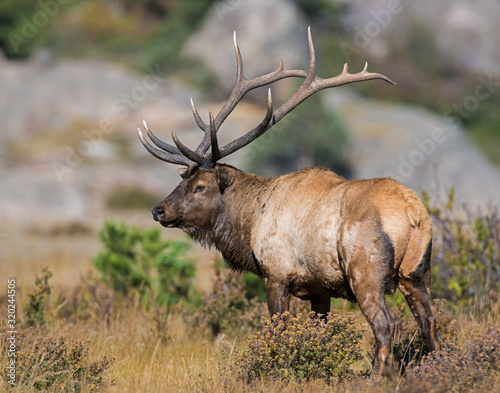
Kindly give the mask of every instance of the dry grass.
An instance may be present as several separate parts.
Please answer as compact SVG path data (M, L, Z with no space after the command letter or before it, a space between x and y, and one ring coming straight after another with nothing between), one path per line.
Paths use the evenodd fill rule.
M71 340L89 340L90 361L102 360L104 356L112 356L115 360L100 391L107 392L263 392L267 393L318 392L364 392L415 391L405 384L406 379L397 373L378 381L371 381L362 376L356 376L339 384L327 385L324 381L292 382L286 384L282 382L262 379L249 386L231 376L221 377L220 366L231 358L235 344L244 347L248 337L243 333L238 337L221 334L214 341L207 326L192 326L178 308L162 309L157 307L149 308L133 297L126 299L117 299L104 288L98 288L100 299L109 299L109 304L105 311L99 306L83 314L77 312L78 306L84 307L84 301L92 302L89 289L92 284L88 274L91 269L89 260L99 249L95 233L91 232L70 236L45 232L26 234L21 237L11 236L3 244L2 254L15 263L1 266L8 273L4 277L16 277L20 297L16 300L19 308L25 301L26 295L33 287L36 276L46 264L54 274L51 284L53 289L47 309L47 326L43 329L25 329L22 315L18 315L18 340L46 336L66 336ZM500 302L481 309L479 305L476 313L458 313L453 323L456 329L454 335L460 346L467 342L472 336L486 330L489 326L500 323ZM373 339L370 329L366 329L362 343L366 359L356 366L358 371L368 369L373 350ZM213 263L213 257L205 255L198 274L202 275L203 289L209 288L206 282L211 280L208 267ZM7 361L7 345L3 335L0 341L0 361L3 371ZM0 309L1 315L6 315L5 286L2 282ZM497 372L493 386L487 391L500 391L500 377ZM12 392L26 392L32 390L18 385ZM356 307L355 314L360 323L367 325ZM350 307L345 302L337 311L342 314ZM6 332L6 320L1 318L0 331ZM158 318L167 315L160 324Z

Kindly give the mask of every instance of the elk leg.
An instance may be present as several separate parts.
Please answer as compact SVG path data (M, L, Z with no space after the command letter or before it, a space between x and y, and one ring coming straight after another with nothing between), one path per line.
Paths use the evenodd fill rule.
M419 325L426 344L431 351L439 350L439 344L437 339L436 326L436 321L429 304L430 297L431 275L431 258L432 240L423 237L426 233L414 231L410 239L407 250L400 269L398 282L398 286L405 297L416 320Z
M372 365L372 377L380 375L387 364L388 358L391 351L391 345L395 324L385 301L384 292L376 293L361 290L357 294L355 290L356 301L359 305L362 312L372 329L375 339L376 347L375 354Z
M331 298L329 297L317 297L312 299L311 300L311 310L320 316L322 316L325 320L327 315L330 311L331 303Z
M266 282L266 298L271 318L276 314L282 314L289 310L289 302L290 294L287 286L280 282L274 281L268 278Z
M417 285L411 279L401 278L399 280L399 288L405 297L416 320L419 325L426 344L431 351L439 350L439 344L437 339L436 326L436 321L429 304L429 290L423 285Z

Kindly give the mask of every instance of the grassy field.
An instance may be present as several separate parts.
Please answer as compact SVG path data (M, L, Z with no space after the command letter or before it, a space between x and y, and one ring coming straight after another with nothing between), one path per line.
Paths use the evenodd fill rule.
M259 355L256 334L262 331L261 316L267 317L266 305L242 298L244 289L241 279L225 269L219 268L214 254L196 250L190 255L198 269L193 283L201 294L201 305L182 303L165 305L143 297L141 289L122 294L113 291L109 282L101 280L91 260L102 249L96 230L90 226L88 230L68 235L61 231L47 230L13 234L3 241L2 254L11 262L3 279L0 310L3 316L8 314L7 278L14 277L16 281L16 384L12 392L48 391L161 392L370 392L439 392L500 391L500 303L497 292L491 290L489 301L465 302L461 299L434 302L443 349L437 356L421 359L422 347L418 330L400 295L390 301L392 312L398 322L394 341L393 368L386 376L376 381L368 379L373 351L373 336L357 306L341 301L333 301L333 313L341 318L350 315L352 328L360 335L359 340L346 336L345 341L359 350L356 358L346 353L344 361L349 361L349 372L341 376L334 373L332 378L310 378L293 374L293 378L276 378L262 366L260 376L249 381L240 377L257 364L251 360ZM7 387L8 351L10 347L7 320L3 317L1 321L0 361L2 365L2 389ZM292 314L307 314L307 305L294 298ZM53 275L35 284L35 277L43 278L42 269L45 265ZM151 227L148 223L132 217L129 224ZM28 327L30 314L38 322ZM257 348L255 353L244 351L249 346ZM318 351L315 361L324 356ZM219 325L214 329L214 318ZM438 246L436 255L442 251ZM277 337L275 332L268 337Z

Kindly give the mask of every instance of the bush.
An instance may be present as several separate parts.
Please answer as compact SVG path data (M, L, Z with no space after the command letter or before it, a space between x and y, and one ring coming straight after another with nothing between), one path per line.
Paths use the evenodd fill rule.
M363 358L360 343L362 332L359 324L352 316L344 317L330 314L326 323L321 319L317 318L313 312L305 318L300 314L295 317L286 312L281 317L275 316L264 321L262 330L249 337L247 349L235 348L230 364L224 371L236 374L238 378L249 383L267 378L288 382L294 380L309 380L322 379L328 382L344 378L352 373L351 366Z
M112 366L114 359L106 356L101 361L89 362L89 355L88 342L80 341L68 342L65 337L41 337L32 342L23 342L16 358L21 384L29 386L38 391L54 390L65 392L80 392L83 386L89 387L91 391L97 391L102 384L108 369Z
M486 305L494 303L499 299L500 293L500 219L497 207L493 208L487 213L481 212L473 213L464 205L464 216L460 218L453 214L454 204L454 189L450 189L448 197L448 201L437 207L430 206L430 198L427 193L423 193L423 201L427 208L433 221L434 233L432 291L434 297L443 298L469 308L478 305Z
M192 284L192 280L195 274L195 268L193 262L189 256L190 247L186 242L167 240L161 240L159 229L144 230L110 222L106 222L100 233L100 238L105 248L92 261L100 273L103 281L109 283L115 292L125 295L132 291L138 291L143 299L152 297L160 304L174 304L182 301L196 301L199 295Z
M51 291L51 286L47 283L52 276L52 274L46 266L42 271L42 276L40 277L36 276L35 289L28 294L28 302L24 309L25 317L27 326L43 327L46 323L45 312L45 306L46 296L50 295Z
M0 3L0 47L6 56L12 58L23 58L29 56L39 40L42 32L35 26L31 26L33 16L39 9L39 3L28 0L5 0ZM23 31L23 30L29 29L30 33L29 39ZM36 32L33 37L31 34L36 28Z
M461 346L457 344L429 354L420 365L412 370L407 377L406 386L411 387L411 392L454 392L487 391L493 387L500 370L500 325L493 325Z

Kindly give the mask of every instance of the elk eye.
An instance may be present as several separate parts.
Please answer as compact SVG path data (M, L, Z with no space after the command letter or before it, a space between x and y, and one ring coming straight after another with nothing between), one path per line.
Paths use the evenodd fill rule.
M205 186L201 185L197 185L194 192L196 193L203 192L205 190Z

